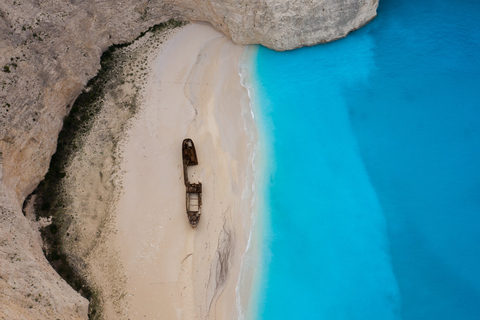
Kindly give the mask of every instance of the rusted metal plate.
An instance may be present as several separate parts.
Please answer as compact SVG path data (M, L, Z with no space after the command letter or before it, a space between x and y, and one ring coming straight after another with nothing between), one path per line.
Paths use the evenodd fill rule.
M187 165L188 166L194 165L198 165L198 161L196 152L195 147L192 140L190 139L184 139L182 145L183 163Z

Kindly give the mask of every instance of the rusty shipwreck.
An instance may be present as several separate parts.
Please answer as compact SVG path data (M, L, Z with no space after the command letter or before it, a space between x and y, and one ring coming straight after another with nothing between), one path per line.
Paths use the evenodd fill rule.
M186 189L186 210L188 218L190 225L194 228L197 226L200 219L201 214L202 196L202 186L201 182L195 183L190 183L188 179L188 166L198 165L198 160L194 144L191 139L184 139L182 143L182 151L183 167L184 181Z

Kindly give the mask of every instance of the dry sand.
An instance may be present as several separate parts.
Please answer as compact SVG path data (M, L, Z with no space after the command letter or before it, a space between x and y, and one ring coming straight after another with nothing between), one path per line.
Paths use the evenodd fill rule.
M115 245L126 279L126 313L130 319L236 319L238 315L236 303L236 288L240 272L241 260L246 248L250 231L252 204L251 200L252 174L252 133L247 134L245 129L251 121L247 91L241 85L237 67L244 47L235 45L228 39L207 24L189 24L178 31L163 45L153 63L144 92L144 101L140 111L131 122L122 149L122 190L116 211L116 224ZM199 160L199 166L189 167L190 181L203 183L203 203L201 220L196 230L190 227L185 210L185 188L183 182L181 143L187 137L193 139Z

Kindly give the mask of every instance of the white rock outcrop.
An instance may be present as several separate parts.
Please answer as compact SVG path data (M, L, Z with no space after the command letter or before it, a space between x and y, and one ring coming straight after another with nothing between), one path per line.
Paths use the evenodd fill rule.
M55 150L57 138L69 106L84 88L88 80L98 72L101 53L113 44L130 42L149 27L172 18L183 20L207 21L239 44L259 43L276 50L285 50L334 40L345 36L351 31L359 28L375 17L378 0L169 0L162 1L139 0L5 0L0 2L0 319L87 319L87 301L69 287L53 270L44 257L38 232L24 216L21 209L25 199L36 187L46 174L51 157Z
M209 11L204 17L202 12L187 15L189 19L208 21L232 39L236 44L253 44L257 43L279 51L287 50L332 41L344 37L350 32L363 26L375 17L378 4L378 0L302 0L298 1L274 0L246 1L226 0L219 1L205 1L205 5L212 6L213 16Z

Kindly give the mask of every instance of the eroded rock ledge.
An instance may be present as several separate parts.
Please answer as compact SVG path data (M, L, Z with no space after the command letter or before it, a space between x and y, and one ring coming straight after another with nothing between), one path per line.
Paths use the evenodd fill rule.
M97 73L101 54L111 45L129 42L152 26L170 19L207 21L239 44L259 43L276 50L285 50L335 40L364 25L376 15L378 0L336 0L300 1L270 0L248 1L226 0L168 0L164 1L116 0L8 0L0 2L0 318L9 319L85 319L87 315L87 301L69 287L53 270L43 256L39 236L22 213L22 206L26 198L44 177L55 149L58 135L68 108L86 85L87 81Z

